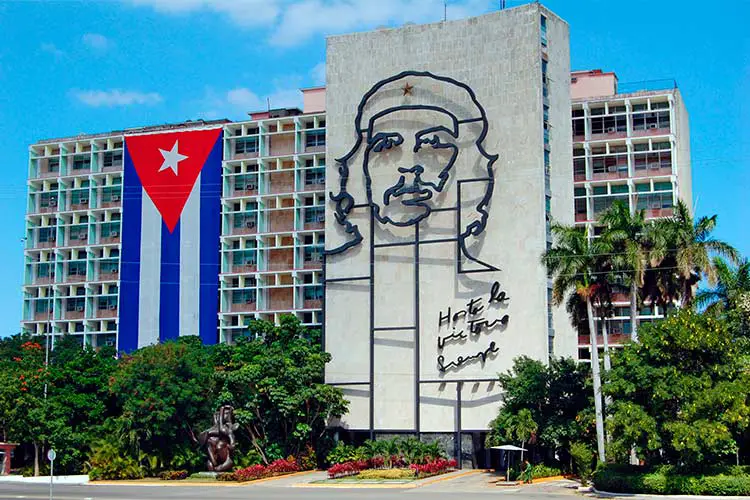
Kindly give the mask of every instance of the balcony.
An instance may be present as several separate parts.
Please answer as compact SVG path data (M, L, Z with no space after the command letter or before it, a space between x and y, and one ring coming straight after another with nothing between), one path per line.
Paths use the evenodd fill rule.
M281 289L272 289L268 290L269 301L268 306L268 310L290 310L294 309L294 299L293 301L294 294L292 288L285 288Z
M232 302L230 306L230 312L253 312L257 310L257 302L254 300L248 300L248 301L236 303Z
M670 217L674 215L674 209L671 207L667 208L651 208L645 210L645 218L651 218Z
M667 135L671 133L671 129L668 123L662 126L653 124L645 128L633 129L631 133L631 137L639 137L650 136Z
M625 168L610 169L604 172L596 172L592 174L592 180L611 180L624 179L628 178L627 164L619 166Z
M84 271L83 273L77 272L70 272L65 275L65 283L78 283L86 281L86 275Z
M636 165L634 169L634 177L648 177L667 176L672 175L672 168L671 163L653 163L646 165Z
M84 319L85 315L84 309L81 305L81 307L75 307L74 309L65 311L62 319L69 320L75 320Z
M88 244L88 233L80 233L76 234L73 234L67 237L65 240L64 246L84 246Z
M95 315L96 318L116 318L118 315L118 309L116 305L110 305L105 308L101 308L97 307Z
M231 264L227 272L230 273L252 273L257 271L257 266L256 262L251 264Z
M231 234L234 235L240 235L253 234L257 233L257 214L253 212L249 214L235 213L230 216Z
M253 196L258 194L257 176L254 176L254 179L243 179L238 176L234 179L232 183L232 187L230 196Z
M282 172L276 171L269 175L268 193L273 194L278 194L291 193L295 191L294 175L293 171L288 171Z

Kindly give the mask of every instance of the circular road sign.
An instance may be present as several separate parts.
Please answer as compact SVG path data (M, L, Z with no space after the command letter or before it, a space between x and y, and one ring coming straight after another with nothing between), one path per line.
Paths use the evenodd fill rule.
M54 449L50 449L48 452L47 457L49 461L54 461L56 458L56 452Z

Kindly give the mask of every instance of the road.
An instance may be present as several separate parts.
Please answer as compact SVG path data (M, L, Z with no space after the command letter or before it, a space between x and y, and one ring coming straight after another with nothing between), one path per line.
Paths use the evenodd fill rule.
M164 485L114 485L55 486L54 500L139 500L148 499L171 500L232 500L236 499L283 500L391 500L399 499L420 500L456 500L456 496L479 500L508 496L509 500L534 500L547 497L552 500L575 500L580 498L568 486L569 482L561 481L522 487L505 488L487 485L487 477L478 474L410 489L292 487L292 481L277 481L254 485L238 486ZM49 500L49 486L32 484L2 483L0 487L0 500Z

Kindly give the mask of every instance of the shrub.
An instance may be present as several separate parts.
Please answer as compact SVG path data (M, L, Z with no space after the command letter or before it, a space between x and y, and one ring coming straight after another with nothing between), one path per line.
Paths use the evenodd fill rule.
M267 475L270 476L278 475L295 472L299 471L300 469L298 464L294 457L291 456L286 459L280 459L276 460L266 467Z
M562 474L561 470L557 468L547 466L543 464L537 464L532 467L532 478L536 479L549 477L558 476Z
M587 485L591 477L593 458L594 460L594 452L586 444L579 442L573 442L570 447L570 453L573 458L577 470L581 480L582 485Z
M90 480L115 480L138 479L144 477L144 472L137 460L124 453L114 443L102 442L96 445L92 450L88 464Z
M266 477L267 472L265 466L258 464L252 466L236 470L234 473L236 480L242 482L249 481Z
M727 468L741 474L735 475L720 474L716 475L692 475L675 473L675 467L659 467L652 470L647 470L643 468L616 466L609 465L600 467L594 474L593 478L595 487L600 490L621 493L635 493L681 495L750 496L750 476L741 468Z
M236 481L238 480L235 474L236 473L228 472L222 472L224 473L219 473L215 478L219 481Z
M367 469L359 473L358 478L363 480L374 479L398 480L407 479L415 479L415 471L411 469Z
M334 465L328 469L329 478L339 478L358 474L359 472L368 468L368 461L364 460L359 461L351 461Z
M169 471L165 471L161 473L159 477L163 480L182 480L188 477L188 470L171 470Z
M421 478L444 473L449 470L457 467L457 461L453 459L449 460L443 459L439 459L423 464L413 464L409 467L414 471L416 476Z
M332 465L334 465L357 460L359 457L357 453L357 448L351 445L344 444L343 442L339 442L330 452L327 457L327 461Z

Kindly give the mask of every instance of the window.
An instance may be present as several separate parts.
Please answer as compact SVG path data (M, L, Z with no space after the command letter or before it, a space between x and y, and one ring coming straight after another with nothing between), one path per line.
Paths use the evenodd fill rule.
M246 137L244 138L240 138L235 140L235 154L242 154L257 153L259 149L258 146L258 137Z
M119 272L119 268L118 259L114 258L109 258L107 259L102 259L100 262L100 267L101 273L109 274L113 274Z
M574 170L574 176L577 178L585 178L586 169L585 158L577 158L573 160Z
M586 196L586 192L585 188L581 187L577 187L575 188L574 189L574 196L579 197L581 197Z
M324 211L323 207L312 207L304 209L304 223L311 223L324 222Z
M86 262L70 262L68 266L68 276L86 276Z
M257 190L258 186L257 178L257 174L247 174L236 176L234 181L235 183L235 189L241 191L246 191Z
M103 156L103 160L102 164L103 168L120 167L122 166L122 157L123 159L122 152L105 152Z
M543 46L547 46L547 19L545 16L541 16L541 43Z
M305 185L325 185L325 168L321 167L317 167L309 170L305 170Z
M102 202L107 203L120 201L121 197L121 190L119 187L109 186L111 187L106 187L102 189Z
M627 120L625 115L618 115L614 116L608 116L592 118L591 121L591 133L594 134L613 133L620 132L626 132L627 128Z
M326 142L325 137L325 131L311 131L306 133L306 138L305 147L314 147L325 146Z
M36 313L48 313L51 309L51 302L49 298L45 298L41 299L36 299L34 309Z
M89 192L87 188L73 190L71 194L71 204L88 204L89 200Z
M669 109L669 102L667 101L663 101L661 102L652 102L651 104L651 108L652 110L663 109Z
M234 290L231 293L232 304L248 304L256 302L256 290Z
M669 111L662 111L658 112L633 114L633 130L635 131L642 130L670 128L670 116Z
M54 242L56 238L55 233L55 228L39 228L39 242Z
M324 250L322 245L316 245L311 247L305 247L303 253L304 261L309 263L313 261L313 263L322 261L322 255Z
M607 187L605 186L595 186L593 189L593 194L596 195L606 195L607 193Z
M313 286L304 286L304 300L322 300L323 296L323 287L319 285Z
M672 190L672 186L671 182L655 182L654 185L654 191L670 191Z
M633 104L632 107L633 112L644 111L648 110L647 109L647 104L645 103L641 103L639 104Z
M611 186L611 193L614 194L621 194L623 193L627 194L628 192L628 186L626 185L615 185Z
M614 114L625 113L627 108L623 105L619 105L617 106L609 106L609 112L610 114Z
M257 261L257 255L255 250L251 249L252 250L240 250L232 252L232 264L235 266L256 265Z
M37 269L37 277L41 278L45 278L54 277L54 271L51 263L39 263Z
M73 159L73 170L79 170L90 169L91 159L90 155L76 155Z
M651 188L649 183L644 183L642 184L636 184L636 192L647 192L651 191Z
M57 193L42 193L40 199L40 208L52 208L57 206Z
M573 135L574 136L581 136L585 135L585 124L584 119L580 118L579 119L575 119L572 121Z
M83 312L85 304L85 300L81 298L82 299L68 299L66 302L66 312Z
M82 225L70 226L70 240L76 240L84 242L88 239L88 229L87 225L83 224Z
M587 210L586 199L584 198L577 198L579 199L575 199L574 203L575 207L575 213L578 215L583 215L584 219L587 214Z
M120 233L120 226L119 222L109 222L101 224L100 233L102 238L114 238L119 237Z
M97 310L113 310L117 309L117 297L113 296L103 296L97 298Z

